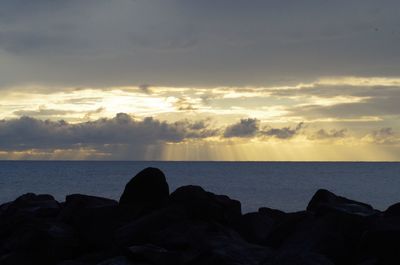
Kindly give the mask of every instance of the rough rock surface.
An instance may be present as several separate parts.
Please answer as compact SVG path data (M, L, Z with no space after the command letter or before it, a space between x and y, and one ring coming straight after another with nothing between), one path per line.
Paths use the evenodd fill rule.
M127 184L119 202L105 198L78 194L69 195L64 202L58 202L50 195L39 195L28 193L0 206L0 265L7 265L144 265L180 265L223 264L236 265L282 265L383 264L388 265L400 264L400 204L395 204L383 212L376 211L372 206L336 195L326 190L317 190L305 211L290 213L263 207L257 212L242 214L240 202L223 195L216 195L197 186L182 186L170 195L164 174L157 168L147 168L140 172Z

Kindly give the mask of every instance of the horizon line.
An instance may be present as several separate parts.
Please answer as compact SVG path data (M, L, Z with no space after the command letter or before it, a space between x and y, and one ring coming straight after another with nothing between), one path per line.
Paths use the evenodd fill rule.
M63 159L58 160L52 159L53 160L19 159L0 159L0 162L146 162L153 163L151 162L164 163L172 162L185 163L185 162L192 163L400 163L400 160L347 160L73 160Z

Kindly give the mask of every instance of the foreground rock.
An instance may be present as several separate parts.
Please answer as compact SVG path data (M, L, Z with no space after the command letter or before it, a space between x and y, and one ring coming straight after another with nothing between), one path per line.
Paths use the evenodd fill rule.
M216 195L197 186L184 186L169 194L169 188L164 175L158 168L148 168L138 173L126 186L119 202L105 198L78 194L69 195L64 202L58 202L50 195L25 194L13 201L0 206L0 265L23 265L27 264L54 265L133 265L137 264L172 265L186 264L279 265L383 264L400 264L400 204L393 205L384 212L379 212L369 205L338 196L326 190L317 190L305 211L290 213L264 207L257 212L242 214L240 202L223 195Z
M145 169L140 172L133 178L127 183L124 191L119 201L120 205L126 205L138 208L142 208L144 210L158 208L165 204L169 196L169 187L164 175L162 171L156 168L149 168L151 167Z

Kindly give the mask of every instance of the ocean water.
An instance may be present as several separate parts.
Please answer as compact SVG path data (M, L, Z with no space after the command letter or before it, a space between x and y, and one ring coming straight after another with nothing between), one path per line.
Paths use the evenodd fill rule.
M63 200L67 194L80 193L101 196L118 199L123 190L126 183L137 173L146 167L157 167L164 171L171 191L182 185L199 185L208 190L218 194L225 194L242 202L242 208L244 212L254 211L263 206L290 211L303 210L317 189L324 188L346 197L372 204L375 208L383 210L395 202L400 202L400 163L316 162L164 162L64 161L0 161L0 204L9 201L26 192L47 193L54 195L58 200Z

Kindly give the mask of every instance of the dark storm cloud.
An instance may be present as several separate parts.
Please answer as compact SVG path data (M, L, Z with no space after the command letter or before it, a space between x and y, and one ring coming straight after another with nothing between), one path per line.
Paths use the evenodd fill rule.
M279 139L288 139L292 138L297 135L300 131L300 130L304 128L304 123L299 123L296 127L292 128L291 127L275 128L266 128L262 131L261 132L262 135L270 136L271 137L275 137Z
M165 142L179 142L187 139L204 138L216 135L216 130L209 129L206 123L183 121L172 123L162 122L152 118L146 118L140 122L133 119L128 115L123 113L118 113L113 119L101 119L94 121L72 124L62 121L57 122L46 120L45 121L28 117L22 117L18 119L0 121L0 150L7 151L38 149L68 149L82 147L89 147L97 149L105 149L110 146L126 145L135 148Z
M5 0L0 2L0 85L4 86L19 83L31 83L93 86L154 84L158 85L193 86L218 86L267 85L275 83L293 83L310 80L323 75L345 75L384 76L397 75L400 65L397 59L400 55L400 23L398 16L400 2L392 0L375 1L369 0L339 1L265 1L191 0L151 1L145 0L95 1Z
M275 128L270 126L266 126L261 128L259 124L261 122L257 119L248 118L246 119L241 119L239 122L226 127L223 135L225 138L238 137L244 138L253 137L261 137L259 136L266 137L264 136L276 138L284 140L286 139L290 139L298 135L305 126L304 123L300 123L293 127L288 127L290 126L279 128Z
M242 119L237 123L231 125L226 128L224 134L222 135L226 138L237 137L251 137L255 136L259 129L259 120L250 118L246 118L248 119Z

